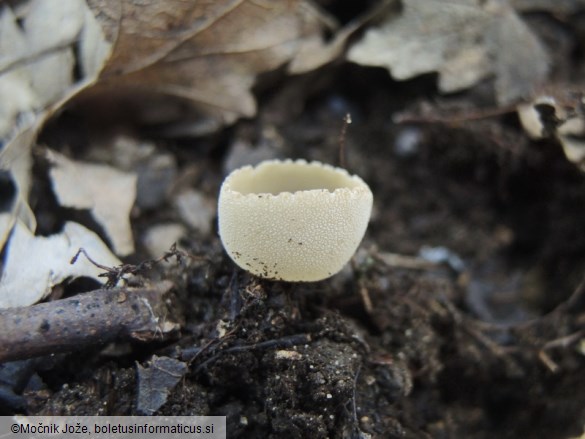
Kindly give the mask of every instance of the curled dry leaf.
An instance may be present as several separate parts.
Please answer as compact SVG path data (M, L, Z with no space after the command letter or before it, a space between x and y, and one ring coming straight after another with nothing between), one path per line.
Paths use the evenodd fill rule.
M209 116L188 128L193 131L209 131L243 116L253 116L256 111L255 101L250 91L258 74L276 69L293 59L307 42L314 44L315 35L321 37L324 20L321 14L308 2L301 0L278 2L259 0L226 0L211 2L188 2L177 0L144 4L135 0L89 0L89 4L103 30L106 40L112 44L112 53L101 70L98 88L88 91L88 98L108 95L108 91L131 105L147 100L154 109L138 105L136 117L143 122L160 123L175 122L180 119ZM165 96L165 108L174 103L179 109L164 111L162 101L152 96Z
M526 95L546 78L549 70L547 54L540 43L507 3L483 2L476 0L403 0L403 8L398 14L388 15L380 26L371 28L365 33L364 38L349 49L348 60L362 65L386 67L396 79L405 80L424 73L437 72L439 76L439 89L443 92L454 92L470 87L486 77L495 75L497 100L501 104L509 103Z
M78 260L75 265L70 264L71 259L80 247L84 248L95 260L104 265L111 266L119 265L120 261L116 258L102 242L97 235L79 224L72 222L66 223L62 232L48 237L36 236L21 222L17 220L5 250L6 255L0 281L0 308L9 308L34 304L49 294L54 286L69 278L85 276L100 280L99 275L102 271L85 259Z
M323 29L335 27L331 20L307 0L276 2L261 0L224 0L213 2L186 2L178 0L145 3L134 0L64 0L54 4L41 0L31 0L17 17L8 4L0 5L0 98L6 105L0 106L0 138L11 136L16 123L23 115L34 114L53 103L52 113L66 105L102 102L113 120L164 126L168 135L210 132L241 117L254 116L257 105L250 90L259 75L291 62L291 72L303 72L320 66L339 54L347 38L359 25L353 24L329 43L324 44ZM74 66L78 66L83 85L65 96L66 91L72 89ZM92 105L92 117L100 117L99 106Z
M103 227L111 242L114 250L118 255L125 256L135 251L129 215L136 198L136 182L137 178L135 174L122 172L106 165L85 163L71 160L64 156L53 151L48 151L48 157L53 165L50 171L53 188L59 202L62 206L80 209L89 209L97 222Z

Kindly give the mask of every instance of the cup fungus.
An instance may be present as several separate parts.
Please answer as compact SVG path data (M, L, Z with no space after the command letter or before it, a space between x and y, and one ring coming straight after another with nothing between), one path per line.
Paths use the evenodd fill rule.
M220 238L228 254L238 266L260 277L288 281L318 281L329 277L340 271L355 252L365 233L372 209L373 195L367 184L360 177L349 174L346 170L318 162L265 160L255 167L246 166L233 171L224 181L220 190L218 212Z

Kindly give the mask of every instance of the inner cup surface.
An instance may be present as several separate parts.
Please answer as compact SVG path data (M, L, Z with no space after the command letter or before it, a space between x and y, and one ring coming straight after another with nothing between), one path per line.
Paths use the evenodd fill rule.
M232 175L231 189L242 194L268 194L277 195L284 192L292 192L315 190L328 190L332 192L341 188L347 188L351 189L359 186L359 182L355 180L347 173L321 164L290 162L272 163L264 163L255 168L246 168Z

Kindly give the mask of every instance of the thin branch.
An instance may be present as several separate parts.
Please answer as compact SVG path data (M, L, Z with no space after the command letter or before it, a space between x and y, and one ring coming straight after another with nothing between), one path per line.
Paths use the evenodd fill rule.
M0 363L56 353L72 351L89 346L102 344L118 340L137 340L146 341L168 337L170 333L178 328L177 324L167 320L168 310L163 299L164 293L170 289L170 283L164 283L159 288L143 289L133 289L97 290L65 299L24 307L4 309L0 310Z
M262 342L255 343L247 345L237 345L221 350L198 366L195 370L196 373L219 359L224 354L236 353L254 350L280 349L308 343L312 340L310 334L297 334L295 335L289 336L278 339L269 340Z
M134 276L149 270L155 265L164 261L166 262L174 256L179 264L188 258L194 260L207 260L207 258L194 255L178 249L175 242L169 250L164 253L161 257L143 261L138 264L123 264L113 267L106 266L99 263L92 259L85 249L80 248L70 261L70 264L75 264L80 255L83 254L91 264L104 271L97 276L107 278L104 288L109 289L114 288L121 281L126 281L126 275Z
M359 365L354 377L353 383L352 396L352 410L353 420L355 425L359 430L359 423L357 409L357 405L356 401L357 397L357 389L358 381L361 370L361 365Z
M516 106L510 105L505 107L482 109L473 109L456 113L439 114L425 115L409 113L399 113L393 116L393 122L397 124L455 124L465 122L485 119L497 117L507 114L512 113L516 111Z
M343 119L343 124L339 138L339 166L342 168L346 168L347 162L345 144L348 125L352 123L351 116L348 112Z

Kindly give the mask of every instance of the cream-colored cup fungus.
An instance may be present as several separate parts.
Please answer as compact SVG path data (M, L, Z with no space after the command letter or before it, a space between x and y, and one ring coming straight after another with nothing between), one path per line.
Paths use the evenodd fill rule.
M368 186L360 177L349 174L346 170L317 162L282 160L264 161L255 167L246 166L232 172L224 181L220 190L218 212L220 238L228 254L238 266L260 277L288 281L318 281L329 277L340 271L353 255L362 239L366 230L372 210L373 196Z

